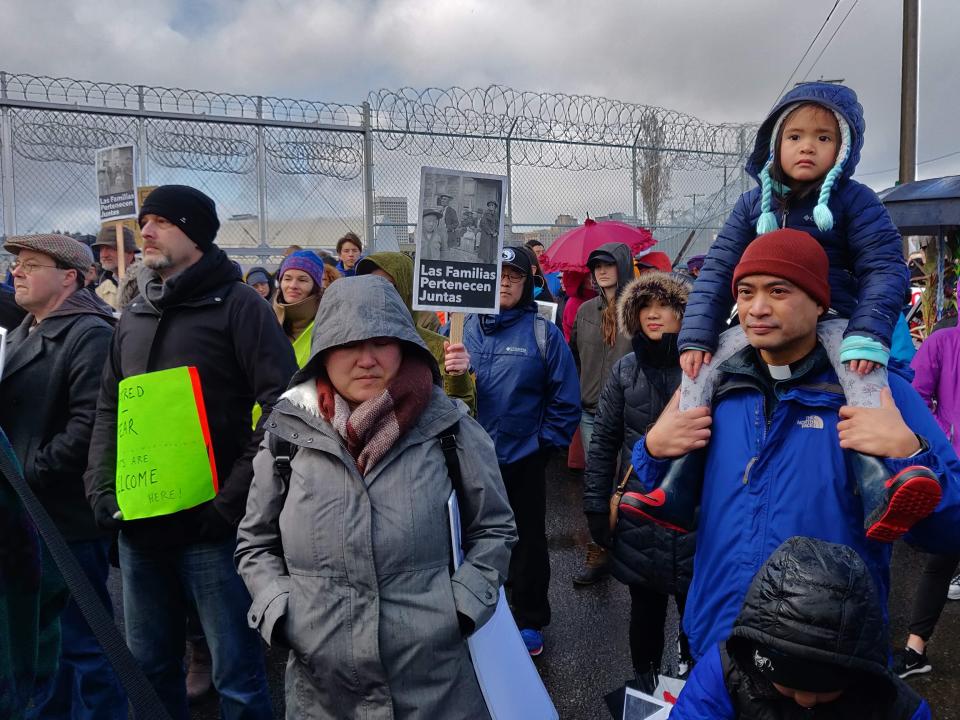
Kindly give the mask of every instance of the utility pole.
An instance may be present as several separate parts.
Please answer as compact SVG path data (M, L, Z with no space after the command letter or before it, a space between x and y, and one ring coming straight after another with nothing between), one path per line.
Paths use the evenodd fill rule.
M916 179L918 81L919 47L919 22L920 0L903 0L902 57L901 82L900 150L899 157L899 184L909 183ZM907 238L903 238L904 257L909 257L909 248Z
M706 194L702 193L691 193L683 196L687 198L692 198L692 209L695 214L696 208L696 203L697 197L702 197Z

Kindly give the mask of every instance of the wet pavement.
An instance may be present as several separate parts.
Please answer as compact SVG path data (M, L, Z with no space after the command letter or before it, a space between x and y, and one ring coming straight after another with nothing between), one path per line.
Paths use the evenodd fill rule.
M573 587L571 579L581 567L588 535L580 508L581 478L557 461L551 463L548 479L548 530L552 572L551 592L553 621L545 631L545 651L535 662L563 720L607 720L611 717L603 702L603 695L621 686L631 673L627 632L629 617L629 595L625 587L611 578L589 587ZM910 685L929 701L938 720L960 720L960 601L948 603L927 653L935 671L927 675L910 678ZM924 564L925 556L900 542L895 550L892 570L893 586L890 602L891 637L900 642L905 641L913 590ZM268 676L278 719L283 717L283 667L286 657L268 650ZM676 667L676 612L671 602L668 618L667 643L664 668L670 671ZM215 696L192 708L192 720L215 720L219 715Z

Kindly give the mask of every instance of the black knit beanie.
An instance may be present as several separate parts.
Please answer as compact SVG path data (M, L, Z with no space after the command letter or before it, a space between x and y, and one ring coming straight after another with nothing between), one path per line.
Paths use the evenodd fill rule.
M176 225L203 251L207 251L213 244L220 226L214 201L204 193L192 187L181 185L165 185L155 188L145 199L140 209L138 220L142 227L144 215L154 214L164 218Z

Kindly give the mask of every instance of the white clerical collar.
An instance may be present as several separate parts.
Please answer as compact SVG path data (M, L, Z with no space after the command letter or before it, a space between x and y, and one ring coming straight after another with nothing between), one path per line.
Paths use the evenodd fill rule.
M791 378L792 374L790 365L775 365L767 364L768 371L772 379L777 380L786 380Z

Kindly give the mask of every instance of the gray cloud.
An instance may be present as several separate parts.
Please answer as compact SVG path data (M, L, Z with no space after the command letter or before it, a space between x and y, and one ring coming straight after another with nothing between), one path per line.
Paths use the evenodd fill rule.
M689 0L683 2L496 0L448 2L429 0L338 2L327 0L37 0L0 0L4 21L0 29L4 69L18 72L356 102L376 87L504 84L518 88L602 95L684 111L712 122L738 122L761 118L832 5L830 0L812 2L733 0L723 3ZM901 3L860 2L810 75L844 79L861 95L869 130L860 170L865 173L897 166ZM953 36L960 22L960 6L947 0L923 3L919 158L923 159L960 149L950 126L960 112ZM920 167L920 177L960 172L960 155ZM832 22L799 74L798 80L853 0L842 0ZM874 186L888 185L896 173L862 176Z

